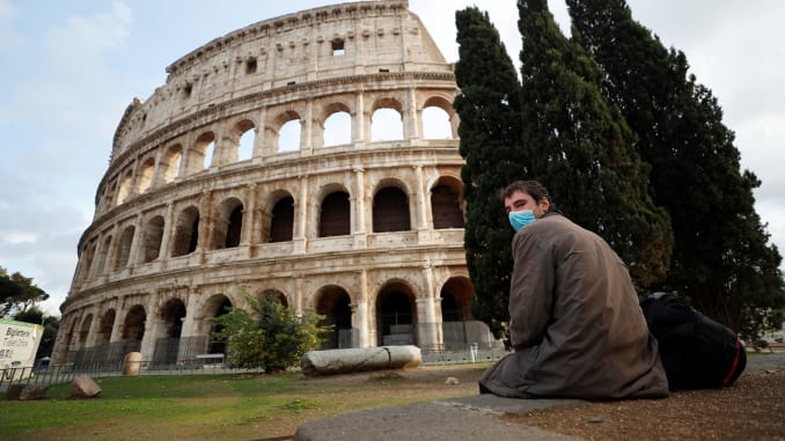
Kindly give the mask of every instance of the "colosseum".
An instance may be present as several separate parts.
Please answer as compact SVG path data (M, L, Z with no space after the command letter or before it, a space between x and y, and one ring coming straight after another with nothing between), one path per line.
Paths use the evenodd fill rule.
M461 348L469 341L490 342L483 324L471 320L472 287L465 263L460 171L463 161L458 151L457 118L451 104L457 91L452 65L447 63L419 18L409 11L407 0L380 0L340 4L303 11L249 25L199 47L168 66L166 82L147 99L132 99L114 134L109 166L97 188L95 217L78 244L79 259L69 294L61 308L63 318L53 357L55 363L114 362L130 351L141 351L144 360L166 365L203 354L223 354L225 346L211 340L212 318L234 307L247 307L248 296L274 292L286 307L323 314L334 329L322 342L325 348L415 344L427 352Z

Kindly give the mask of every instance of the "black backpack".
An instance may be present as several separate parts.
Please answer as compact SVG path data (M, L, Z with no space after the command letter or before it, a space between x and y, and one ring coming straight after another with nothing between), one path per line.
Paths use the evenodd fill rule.
M745 349L733 331L688 306L675 294L659 294L646 298L640 303L651 334L657 339L661 358L671 390L718 388L732 385L746 367L746 356Z

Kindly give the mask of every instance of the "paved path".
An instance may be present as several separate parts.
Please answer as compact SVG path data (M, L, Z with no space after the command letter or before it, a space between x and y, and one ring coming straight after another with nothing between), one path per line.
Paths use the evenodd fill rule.
M527 441L576 440L571 437L519 424L509 423L498 417L505 414L520 414L531 410L581 402L576 400L537 400L507 399L490 395L477 395L461 398L354 412L323 420L306 423L299 427L293 439L299 441L330 441L334 440L355 441L402 440L443 441L476 440L509 441ZM749 355L745 374L759 373L771 369L782 369L785 364L785 354Z

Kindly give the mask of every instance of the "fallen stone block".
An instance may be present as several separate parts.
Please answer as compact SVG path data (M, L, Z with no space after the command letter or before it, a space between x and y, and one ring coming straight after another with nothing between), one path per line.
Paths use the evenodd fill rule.
M354 348L312 351L305 354L301 360L300 365L305 375L312 376L340 374L375 370L398 369L419 367L422 363L421 350L415 346L383 346L372 348Z
M22 390L19 396L19 401L37 400L46 398L46 396L49 386L47 385L31 384L27 384Z
M89 376L80 376L73 380L72 385L72 392L71 397L80 399L85 398L93 398L98 396L102 391L99 385Z

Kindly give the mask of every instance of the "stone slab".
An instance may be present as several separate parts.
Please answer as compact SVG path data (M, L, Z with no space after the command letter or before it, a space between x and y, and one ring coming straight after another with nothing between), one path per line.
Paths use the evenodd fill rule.
M527 440L556 441L576 440L574 438L515 423L509 423L498 417L502 414L513 413L578 402L574 400L515 400L486 395L462 398L353 412L328 419L306 423L299 427L293 439L299 441L324 441L341 439L347 441L397 440L447 441L466 440L523 441Z

